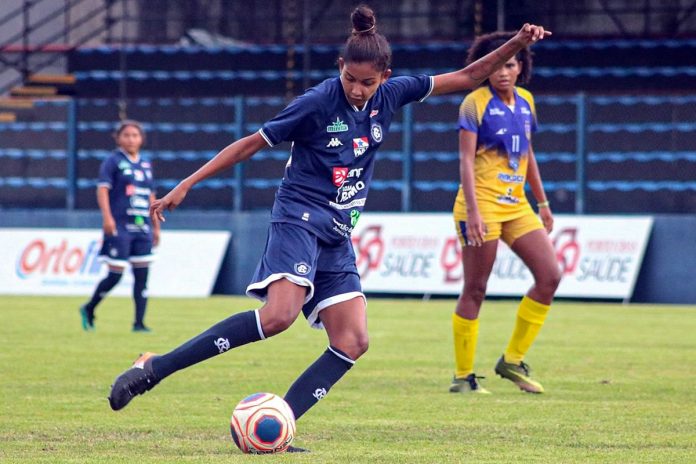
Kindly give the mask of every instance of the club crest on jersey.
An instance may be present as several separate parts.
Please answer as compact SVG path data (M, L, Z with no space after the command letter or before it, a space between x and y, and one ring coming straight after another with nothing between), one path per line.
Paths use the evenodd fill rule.
M382 140L383 135L381 126L377 123L373 123L371 127L371 135L374 141L378 143L380 143Z
M332 137L328 143L327 142L326 148L334 148L339 147L343 145L341 141L336 137Z
M299 262L294 265L295 272L300 275L306 275L310 272L311 268L307 263L303 262Z
M333 122L328 126L326 128L327 133L347 132L349 129L348 125L341 121L339 117L337 117L336 121Z
M372 110L369 115L370 118L374 117L374 116L378 115L379 111L380 110L374 109L376 110Z
M362 137L358 138L353 138L353 149L355 157L359 157L365 153L369 147L369 142L367 137Z
M345 182L348 177L348 173L349 171L347 167L333 167L333 173L332 177L333 183L336 187L340 187Z

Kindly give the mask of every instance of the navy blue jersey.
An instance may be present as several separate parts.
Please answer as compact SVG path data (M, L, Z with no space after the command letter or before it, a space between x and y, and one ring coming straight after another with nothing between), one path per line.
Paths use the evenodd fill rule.
M117 150L102 162L99 173L98 186L109 188L110 209L118 228L134 232L150 232L149 210L151 193L154 193L154 182L150 163L139 157L138 161L134 162L121 150Z
M328 79L297 98L274 118L263 125L259 133L271 147L286 140L292 142L291 154L273 206L271 221L293 223L310 230L327 243L337 243L349 237L364 207L374 167L375 153L386 137L394 114L400 107L411 102L424 100L432 91L433 77L423 76L397 77L386 80L361 110L347 102L339 77Z

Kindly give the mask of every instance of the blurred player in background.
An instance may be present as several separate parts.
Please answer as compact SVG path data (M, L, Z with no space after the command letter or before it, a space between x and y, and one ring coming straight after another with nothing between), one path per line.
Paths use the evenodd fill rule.
M554 250L548 235L553 227L553 216L543 186L531 143L531 135L537 128L536 112L532 93L515 85L528 82L532 67L531 51L524 47L489 76L487 83L469 94L461 104L459 118L460 186L454 207L454 220L462 248L464 277L464 285L453 316L453 326L456 369L450 392L490 393L480 385L474 370L474 360L479 329L479 311L485 296L487 284L496 256L499 239L503 240L521 259L531 271L535 282L519 305L515 327L507 348L495 367L495 372L527 392L541 393L545 390L539 382L531 378L529 366L522 360L542 327L561 277ZM515 34L500 32L478 37L469 51L467 63L473 63L510 39ZM524 189L526 181L530 185L541 219L536 216L527 200Z
M338 60L339 77L328 79L297 98L256 133L232 143L151 207L153 220L164 220L163 213L177 207L195 184L249 158L262 149L290 140L293 144L283 179L275 198L266 248L246 293L265 302L260 309L235 314L161 357L148 352L115 380L109 399L114 411L123 408L136 396L149 390L166 377L177 371L239 346L267 338L286 330L302 311L312 326L326 329L330 346L291 386L285 397L298 419L328 392L368 348L366 301L361 287L350 236L365 203L377 150L387 135L394 112L404 105L433 95L457 92L476 87L494 70L522 49L549 34L541 27L525 25L519 33L495 52L459 71L435 76L390 77L391 49L385 37L377 32L375 15L369 7L359 6L351 15L353 29Z
M120 280L127 265L131 263L134 280L133 293L135 308L135 315L132 330L136 332L149 332L150 330L144 323L147 301L147 284L149 265L153 260L152 247L159 244L159 224L151 221L149 217L149 209L151 202L155 200L153 176L150 163L142 159L139 152L144 140L144 133L140 123L126 119L119 124L115 133L117 149L103 161L100 167L97 189L97 201L102 214L103 226L103 243L99 258L108 264L108 274L97 286L90 300L80 308L83 330L90 331L95 329L95 310L98 304Z

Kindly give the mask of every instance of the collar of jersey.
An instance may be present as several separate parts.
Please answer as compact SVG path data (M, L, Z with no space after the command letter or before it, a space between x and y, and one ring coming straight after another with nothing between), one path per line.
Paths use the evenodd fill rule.
M139 152L135 161L131 160L131 159L128 154L119 147L119 148L116 149L124 156L129 163L134 164L138 163L140 160L140 156Z

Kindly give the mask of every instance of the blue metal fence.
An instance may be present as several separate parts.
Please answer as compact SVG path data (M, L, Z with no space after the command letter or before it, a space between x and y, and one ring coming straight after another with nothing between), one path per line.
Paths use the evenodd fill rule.
M607 203L618 212L633 212L637 195L649 195L658 192L680 199L670 212L693 212L696 207L696 120L693 108L696 96L587 96L581 93L576 95L553 95L537 97L541 125L535 139L536 155L548 192L562 204L567 212L586 213L596 212L597 198L608 201L625 194L624 203ZM63 197L63 201L53 201L52 206L72 209L90 207L79 199L87 192L92 198L96 174L94 166L109 153L109 138L115 123L102 115L116 104L111 100L79 100L69 99L40 103L55 110L53 120L0 123L0 160L6 167L0 175L0 207L18 206L15 195L9 193L55 190L50 195ZM157 183L164 190L173 187L184 175L214 156L217 151L231 141L254 131L286 103L281 97L255 98L232 97L228 98L139 99L128 102L132 112L140 111L149 142L145 155L151 157L158 167ZM461 97L431 97L422 106L408 105L391 126L391 142L377 155L381 162L391 163L386 177L377 175L372 185L373 196L386 192L399 197L392 210L447 210L451 205L427 204L428 194L452 198L458 187L456 139L456 116ZM217 206L238 211L249 209L250 192L271 191L277 187L289 151L281 149L269 149L261 152L227 176L204 181L199 186L210 191L229 190L229 203ZM195 118L180 115L185 108L191 108Z

